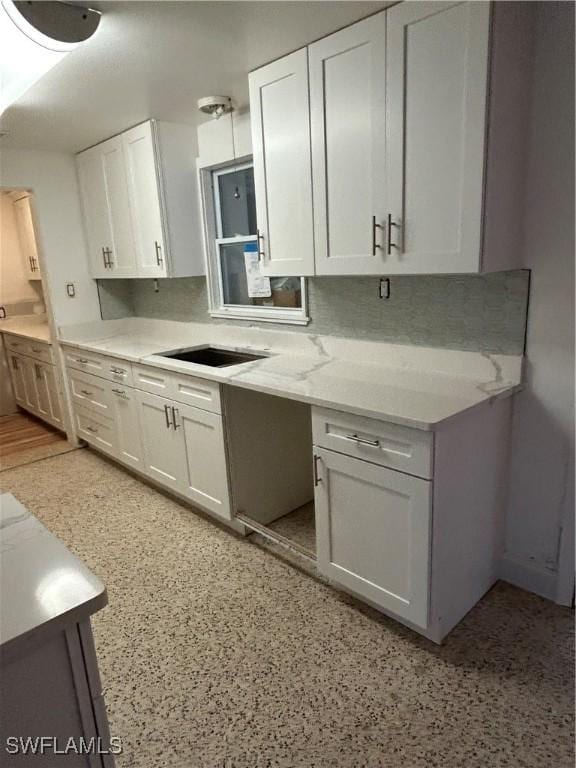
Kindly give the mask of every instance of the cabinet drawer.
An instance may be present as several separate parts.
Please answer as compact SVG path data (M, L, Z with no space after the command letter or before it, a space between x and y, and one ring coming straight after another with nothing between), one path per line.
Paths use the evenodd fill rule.
M53 363L52 348L49 343L44 342L8 334L4 334L5 342L6 346L9 351L15 352L29 356L40 362Z
M216 413L221 413L220 387L218 383L200 378L167 371L165 369L137 364L133 366L133 373L134 387L143 391L159 395L182 403L189 404Z
M132 386L133 381L132 370L132 365L127 361L90 352L64 347L65 358L67 367L73 369L90 373L121 384Z
M114 423L112 420L95 414L83 408L76 407L74 413L76 430L77 436L94 446L109 454L115 455L116 445Z
M312 408L313 444L426 479L433 478L433 433L413 429L354 415L326 409Z
M133 384L132 364L124 360L112 358L104 358L104 376L111 381L128 386L132 386Z
M36 360L51 364L53 363L53 358L51 345L41 342L31 340L28 344L29 351L28 354Z
M112 396L111 389L112 385L107 381L99 377L78 371L72 370L68 370L68 377L71 394L74 405L107 416L112 416Z
M177 374L173 374L172 377L173 384L172 397L179 402L186 403L214 413L221 413L220 384L216 382L195 377Z
M8 350L22 354L29 354L29 341L20 337L4 333L4 337L5 345Z
M105 369L105 358L98 354L81 350L64 347L64 351L66 366L73 369L103 376Z

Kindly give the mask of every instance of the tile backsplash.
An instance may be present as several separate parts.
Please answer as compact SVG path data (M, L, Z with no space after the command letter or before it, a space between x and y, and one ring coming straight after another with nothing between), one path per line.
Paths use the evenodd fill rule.
M349 337L403 344L507 354L522 354L524 346L530 274L526 269L480 275L438 276L406 276L390 278L390 299L379 298L379 277L325 277L308 279L308 303L310 322L307 326L267 325L287 330ZM159 291L155 291L154 281L149 279L98 280L103 320L135 316L193 322L233 322L211 318L208 312L208 295L205 277L158 280ZM234 322L255 325L255 320Z

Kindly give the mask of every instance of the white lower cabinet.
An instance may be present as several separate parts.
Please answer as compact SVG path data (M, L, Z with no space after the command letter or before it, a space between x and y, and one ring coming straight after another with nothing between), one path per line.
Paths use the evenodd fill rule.
M76 429L78 436L108 454L114 456L116 453L116 438L114 424L111 420L103 417L84 408L77 408L75 411L75 417Z
M10 353L10 366L12 383L15 400L19 405L24 406L26 397L25 392L24 373L24 369L20 361L20 356L13 353Z
M138 408L136 393L132 388L112 384L111 388L112 402L112 411L116 434L116 454L119 460L143 472L144 462L143 448L139 425Z
M18 405L56 427L62 427L62 419L60 399L55 374L55 366L51 363L42 362L26 355L10 351L9 356L12 385L15 399ZM43 348L37 348L37 354L45 356Z
M225 519L230 519L230 508L222 416L148 393L138 391L137 395L145 462L144 471L160 483L187 497L194 503L217 514Z
M423 628L428 627L428 610L431 522L431 482L331 451L315 447L316 476L315 499L318 569L329 579L380 607Z
M136 395L141 428L144 458L144 472L161 484L175 490L180 490L185 472L185 457L183 449L182 433L173 427L173 415L171 409L172 402L159 396L143 392L137 390Z
M194 502L206 508L227 520L231 519L225 445L221 415L209 412L192 406L176 404L173 411L176 431L181 428L185 454L185 472L183 493Z

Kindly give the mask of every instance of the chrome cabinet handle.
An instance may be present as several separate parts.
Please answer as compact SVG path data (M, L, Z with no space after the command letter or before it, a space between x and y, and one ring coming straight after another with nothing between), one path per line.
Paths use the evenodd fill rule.
M97 433L98 431L98 429L93 427L89 425L87 425L86 428L86 430L92 433Z
M111 366L110 369L111 372L121 375L123 375L127 372L123 369L121 369L114 367Z
M166 426L169 430L172 426L172 424L170 420L169 411L170 407L166 403L164 406L166 423Z
M86 396L90 397L91 396L93 395L93 392L83 389L81 389L80 392Z
M78 358L76 359L77 363L82 364L86 364L89 362L88 359L82 358Z
M318 469L318 465L320 458L318 455L314 454L313 459L313 466L314 486L316 487L322 482L322 478L320 477Z
M19 370L18 358L14 357L12 357L12 364L13 370Z
M42 376L42 371L39 365L38 364L34 364L35 371L37 380L41 380Z
M32 347L32 351L35 353L39 354L42 353L43 350L36 348Z
M264 236L259 228L257 230L257 237L258 257L258 261L261 262L265 259L265 252L264 247L259 244L264 242Z
M160 244L156 241L155 242L155 249L157 265L162 267L164 262L163 258L162 253L162 248Z
M346 435L347 439L352 440L360 444L365 445L372 447L380 447L380 442L378 439L372 440L365 438L360 437L358 434L355 433L350 435Z
M401 249L399 243L392 243L392 227L396 227L400 232L401 225L397 223L392 220L392 214L388 213L387 218L387 238L386 236L387 247L386 249L387 255L391 255L393 248L400 252Z
M177 413L179 416L179 410L173 406L171 408L173 416L173 424L174 430L176 430L181 426L177 421L176 417Z
M377 249L381 249L382 246L376 242L376 232L377 228L382 229L382 225L377 222L376 216L372 216L372 255L375 256Z
M102 247L102 252L104 264L104 268L112 268L113 264L112 258L112 250L108 247Z
M112 389L111 391L116 394L123 396L127 395L126 394L125 390L121 390L113 388Z

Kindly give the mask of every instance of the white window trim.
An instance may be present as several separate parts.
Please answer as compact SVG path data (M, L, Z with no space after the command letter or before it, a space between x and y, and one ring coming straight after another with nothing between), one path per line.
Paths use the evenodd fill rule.
M226 305L223 300L224 296L221 271L219 267L219 243L256 241L256 236L247 236L243 238L221 238L221 222L216 213L216 202L218 198L218 186L213 184L213 176L253 166L252 159L246 156L235 163L199 168L199 178L202 206L204 233L204 241L209 303L209 313L212 317L245 320L254 320L260 322L305 325L309 324L306 278L301 278L302 307L297 309L284 309L265 307L256 307L252 305Z

